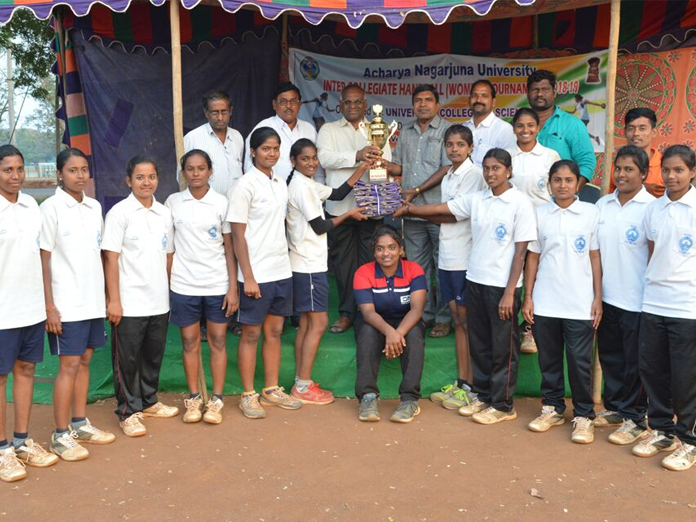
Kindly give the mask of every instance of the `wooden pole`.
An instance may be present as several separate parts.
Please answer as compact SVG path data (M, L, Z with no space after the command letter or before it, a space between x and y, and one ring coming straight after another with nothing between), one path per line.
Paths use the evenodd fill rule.
M180 159L184 156L183 111L183 99L182 74L180 24L180 16L179 12L180 4L179 0L170 0L171 51L172 69L173 118L174 135L177 170ZM205 404L208 402L208 398L207 385L204 372L202 358L202 346L199 352L198 379L199 390L202 395ZM186 189L186 181L182 175L179 181L180 190Z
M620 24L620 0L611 0L611 19L607 71L606 75L605 150L603 176L601 186L601 196L608 194L610 184L614 146L615 93L618 53L619 32ZM593 386L592 390L594 402L598 405L602 401L602 373L598 355L594 360L593 379Z

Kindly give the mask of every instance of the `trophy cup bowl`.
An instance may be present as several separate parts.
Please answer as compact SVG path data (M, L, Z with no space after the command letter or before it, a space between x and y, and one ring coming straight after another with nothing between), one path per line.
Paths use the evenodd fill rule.
M391 124L387 124L382 120L381 115L383 108L381 105L377 104L372 107L375 117L371 122L366 123L361 120L359 127L362 133L370 144L382 150L399 125L394 120ZM369 171L369 181L372 183L383 183L388 181L388 175L385 163L381 158L375 161Z

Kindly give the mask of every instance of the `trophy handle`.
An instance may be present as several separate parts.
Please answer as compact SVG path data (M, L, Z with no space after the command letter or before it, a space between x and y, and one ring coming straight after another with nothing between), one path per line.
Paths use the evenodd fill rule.
M359 129L362 134L365 138L366 140L370 141L369 134L368 125L366 125L364 121L360 121L359 124Z
M398 127L398 122L396 121L392 121L392 122L389 126L389 132L390 130L389 137L390 139L394 134L396 131Z

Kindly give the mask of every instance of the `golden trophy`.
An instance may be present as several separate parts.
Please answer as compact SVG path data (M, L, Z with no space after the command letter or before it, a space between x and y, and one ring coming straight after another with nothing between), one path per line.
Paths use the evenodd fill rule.
M382 150L397 129L398 123L395 121L388 125L382 120L381 115L383 108L381 105L377 104L372 106L375 117L372 121L366 124L364 121L360 121L359 127L362 133L370 144ZM372 183L383 183L388 181L388 174L384 161L380 158L374 162L369 171L369 181Z

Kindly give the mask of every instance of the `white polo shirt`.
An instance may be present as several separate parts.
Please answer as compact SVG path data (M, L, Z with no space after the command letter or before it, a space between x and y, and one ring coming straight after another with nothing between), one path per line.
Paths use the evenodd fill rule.
M516 144L516 138L511 125L491 112L484 120L479 123L478 127L475 126L472 118L465 124L472 132L474 140L471 158L475 165L482 168L482 162L485 155L491 148L501 148L507 150L513 148Z
M648 242L644 222L645 213L649 204L656 199L643 187L633 198L621 207L618 198L618 191L603 197L596 204L600 212L599 230L598 234L603 274L602 283L602 297L604 302L627 311L640 312L642 308L643 293L645 281L644 277L648 259Z
M169 311L169 287L167 275L167 250L173 234L171 213L168 208L154 200L150 209L143 206L132 193L126 199L113 206L106 216L102 250L119 253L120 298L124 317L147 317L163 314Z
M40 248L41 213L34 198L20 192L16 203L11 203L4 197L0 195L0 330L19 328L36 324L46 319Z
M277 131L281 138L280 151L280 156L277 163L273 169L274 173L284 181L288 178L292 170L292 166L290 158L290 149L295 142L302 138L310 139L314 143L316 143L317 137L317 132L313 124L298 118L297 123L292 130L279 116L275 115L259 122L249 134L245 141L245 149L244 172L249 172L253 166L251 159L250 146L250 137L254 130L261 127L270 127Z
M318 218L326 219L322 206L332 193L332 188L318 183L311 178L295 172L288 188L287 234L291 266L293 272L304 273L316 273L328 271L327 261L328 253L327 234L316 235L308 221Z
M356 162L356 152L369 145L369 143L359 128L357 129L343 117L338 121L325 123L320 129L317 139L318 158L326 173L326 185L333 188L338 188L353 175L360 162ZM352 192L341 201L326 201L326 211L333 216L338 216L357 206L354 194ZM382 150L382 157L388 161L392 159L391 147L388 142ZM366 172L362 179L366 181L370 175Z
M211 187L201 199L197 200L191 193L189 189L170 195L164 205L171 210L174 230L173 241L169 243L168 252L174 253L172 265L170 286L172 291L182 295L193 296L217 296L226 294L229 288L229 279L222 235L231 233L231 225L226 220L228 203L227 198L218 193Z
M205 151L211 159L213 167L213 174L209 180L210 186L215 189L218 194L225 195L233 185L243 174L242 168L243 164L244 142L242 135L236 130L228 127L225 142L221 142L213 130L211 124L207 123L187 133L184 137L184 145L185 153L196 148Z
M50 197L41 204L42 222L40 245L41 249L51 253L50 265L54 303L64 323L106 317L106 304L103 267L101 257L101 245L103 229L102 208L98 201L84 195L81 203L60 188L57 188L54 196Z
M578 320L590 320L592 303L594 296L590 251L599 249L598 233L600 212L595 205L582 202L577 199L566 209L561 208L552 201L536 208L538 239L529 244L528 251L540 254L539 263L532 296L535 315L558 318Z
M249 259L254 277L257 283L264 283L283 280L292 277L292 272L288 252L288 246L285 233L285 220L287 212L288 192L285 180L273 172L270 178L253 166L239 181L233 191L229 195L229 205L226 220L232 223L241 223L246 224L245 238L247 243ZM237 280L244 282L243 275L239 267Z
M453 223L444 223L440 225L439 240L438 269L450 271L460 271L467 270L472 245L471 224L469 218ZM451 167L443 179L441 185L441 194L442 202L447 202L461 195L477 192L485 189L486 185L481 169L473 164L471 160L467 158L456 171Z
M510 183L511 187L500 196L494 196L490 188L476 193L460 195L447 203L449 209L458 220L470 218L472 229L472 246L466 280L485 285L503 288L507 286L515 248L515 243L535 240L537 236L534 209L528 198ZM520 287L522 283L522 274L515 286Z
M645 273L645 285L642 311L666 317L689 319L696 319L696 189L692 188L678 201L670 201L667 193L655 201L649 204L645 214L644 223L648 240L654 241L654 250Z
M549 171L552 164L561 159L558 153L552 149L543 146L537 141L535 147L529 152L524 152L516 145L508 151L512 158L513 181L520 191L529 197L534 206L539 206L551 201L551 195L548 188Z

